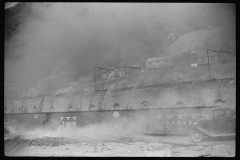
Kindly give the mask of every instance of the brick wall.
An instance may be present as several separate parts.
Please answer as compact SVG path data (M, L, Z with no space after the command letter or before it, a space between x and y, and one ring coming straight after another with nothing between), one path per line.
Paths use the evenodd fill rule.
M236 84L230 84L231 79L225 79L223 80L209 81L199 82L183 83L175 85L171 84L165 85L156 85L148 88L148 87L136 89L127 90L119 92L114 92L106 93L103 105L103 110L113 110L114 103L118 103L120 107L119 109L140 109L143 102L149 102L151 108L185 107L208 106L212 106L224 104L228 106L235 107L236 105ZM39 97L19 99L5 99L4 104L4 113L32 113L41 111L42 112L62 112L69 111L70 106L72 111L88 111L90 104L93 104L96 110L102 93L100 91L95 93L93 92L87 92L71 94L66 94L59 96L54 96L48 95L43 97Z

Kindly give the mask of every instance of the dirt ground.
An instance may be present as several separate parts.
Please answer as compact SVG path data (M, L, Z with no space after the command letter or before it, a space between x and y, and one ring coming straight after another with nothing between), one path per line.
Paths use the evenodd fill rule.
M137 135L130 135L122 137L111 139L107 139L95 141L80 141L62 137L46 137L30 139L27 139L20 136L13 136L5 135L4 145L5 155L10 157L17 156L28 156L47 157L51 156L58 157L67 157L65 156L76 157L82 156L84 157L88 156L95 157L235 157L235 137L231 137L218 139L210 138L212 139L206 138L203 142L196 144L192 142L190 137L186 136L165 136L147 135L139 134Z

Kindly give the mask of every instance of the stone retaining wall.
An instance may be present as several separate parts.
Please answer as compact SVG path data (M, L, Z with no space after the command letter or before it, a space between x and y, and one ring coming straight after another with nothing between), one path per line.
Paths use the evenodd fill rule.
M157 85L141 88L122 91L114 92L107 92L104 99L103 104L103 110L114 110L114 105L118 104L120 110L131 109L137 109L141 108L143 103L146 102L151 105L147 107L154 108L183 107L210 106L221 105L225 105L231 107L236 107L236 84L231 84L232 79L225 79L221 80L215 80L200 82L189 82L178 84ZM29 98L9 99L5 99L4 104L4 114L17 113L25 113L48 112L56 112L79 111L88 111L90 104L94 109L92 110L97 110L102 91L96 92L85 92L72 94L62 94L57 96L49 95L39 97Z

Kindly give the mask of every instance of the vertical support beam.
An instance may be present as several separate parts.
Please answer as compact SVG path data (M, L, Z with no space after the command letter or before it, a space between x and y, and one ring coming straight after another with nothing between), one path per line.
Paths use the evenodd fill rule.
M230 55L232 52L230 51L224 51L216 50L212 50L213 51L220 52L229 53L229 54L230 62L231 76L232 79L233 75L232 66L232 62L233 58L232 60L233 56ZM210 50L212 49L207 49L208 61L208 66L209 64L209 59L208 50ZM209 78L210 76L210 65L209 67Z
M99 67L95 67L94 65L94 80L95 90L96 92L96 81L95 72L95 68L99 68L101 70L105 70L112 71L112 70L104 68Z
M211 79L210 74L210 70L209 59L208 50L210 49L207 49L208 62L209 75L209 79Z

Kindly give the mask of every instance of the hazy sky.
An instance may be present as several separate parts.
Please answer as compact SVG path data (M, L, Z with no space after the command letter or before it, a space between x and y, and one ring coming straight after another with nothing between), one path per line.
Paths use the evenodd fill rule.
M10 8L16 5L18 2L6 2L5 5L5 9Z
M173 42L167 39L172 32L180 36L195 30L205 29L209 26L235 26L235 6L232 4L202 4L194 3L190 4L184 3L138 3L51 3L29 3L30 13L19 19L21 24L17 31L5 44L5 80L10 80L22 82L22 91L21 93L20 83L13 83L9 82L5 83L4 95L10 97L14 97L22 95L28 91L34 95L52 93L62 87L68 86L72 84L76 87L80 84L81 79L80 76L93 71L93 66L98 66L112 68L119 63L124 62L144 61L148 57L161 55L165 48ZM5 8L13 6L13 3L6 3ZM85 81L90 81L86 77Z

